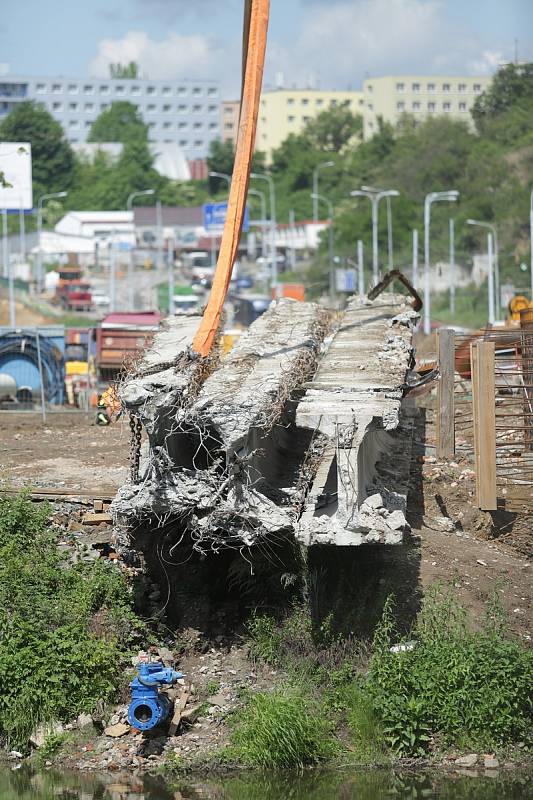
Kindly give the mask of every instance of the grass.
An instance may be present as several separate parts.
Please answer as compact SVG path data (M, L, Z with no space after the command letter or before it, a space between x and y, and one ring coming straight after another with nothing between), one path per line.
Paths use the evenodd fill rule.
M257 658L285 669L289 680L284 690L252 697L243 711L236 736L237 751L244 761L259 766L301 766L305 761L305 727L288 725L289 715L300 721L312 712L324 748L317 760L342 749L357 763L385 763L393 757L421 756L451 747L492 753L522 741L527 749L532 743L532 720L533 652L509 636L495 595L487 604L485 623L477 630L471 630L464 610L456 603L451 590L436 586L426 597L417 620L403 640L395 629L392 597L387 601L383 616L375 634L370 659L366 660L365 648L331 637L329 622L313 633L310 617L301 606L279 623L268 617L253 616L249 624L251 653ZM286 729L296 738L280 749L270 737L286 737ZM415 645L399 652L391 652L392 644L414 641ZM280 734L271 734L280 726Z
M65 563L48 528L49 507L45 504L35 505L23 493L14 498L0 498L0 738L10 747L26 750L31 732L41 722L68 721L83 711L91 711L98 700L108 701L114 698L123 680L124 653L131 645L142 626L131 610L131 595L123 577L114 565L100 561L69 566Z

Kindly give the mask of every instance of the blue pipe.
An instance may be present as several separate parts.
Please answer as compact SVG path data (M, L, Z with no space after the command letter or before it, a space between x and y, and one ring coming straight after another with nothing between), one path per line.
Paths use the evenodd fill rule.
M183 677L181 673L169 668L165 668L163 663L159 662L150 663L142 663L139 667L137 677L130 683L131 693L131 700L128 710L128 721L131 726L142 731L147 731L164 721L168 716L172 707L172 703L166 694L159 691L165 685L171 685Z

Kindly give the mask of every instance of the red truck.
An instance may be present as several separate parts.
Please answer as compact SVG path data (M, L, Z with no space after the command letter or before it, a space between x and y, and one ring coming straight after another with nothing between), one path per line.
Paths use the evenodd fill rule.
M117 377L124 366L134 361L159 327L161 316L158 312L125 312L108 314L102 321L96 332L97 350L97 366L99 374L101 380L112 380Z
M65 266L58 269L59 278L55 292L56 301L60 303L62 307L69 310L80 311L91 310L93 306L91 287L89 283L82 278L82 269L72 266Z

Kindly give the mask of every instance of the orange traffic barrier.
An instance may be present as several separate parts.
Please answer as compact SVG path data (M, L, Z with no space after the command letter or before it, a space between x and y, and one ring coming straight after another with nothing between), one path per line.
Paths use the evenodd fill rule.
M244 73L235 160L231 183L227 213L212 287L202 320L194 338L192 349L201 356L207 356L212 348L220 323L222 310L230 282L239 242L243 220L254 148L265 56L270 0L246 0L244 14L243 37L243 67Z

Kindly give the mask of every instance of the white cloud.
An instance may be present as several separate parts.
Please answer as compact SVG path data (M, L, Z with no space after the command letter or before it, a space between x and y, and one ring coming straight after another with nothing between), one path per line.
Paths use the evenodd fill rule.
M129 31L120 39L103 39L99 44L97 53L89 67L91 75L108 77L110 63L128 63L133 60L139 65L141 73L153 79L190 78L220 78L221 67L224 73L225 63L220 45L201 34L186 35L170 32L164 39L158 40L151 39L144 31Z
M483 47L477 37L450 22L444 0L332 0L326 4L309 2L307 13L299 34L290 48L280 46L270 40L267 52L266 80L272 82L276 72L283 71L286 85L303 85L312 75L325 88L346 88L349 84L354 88L360 86L366 75L449 72L455 73L480 71L484 73L492 70L501 56Z

